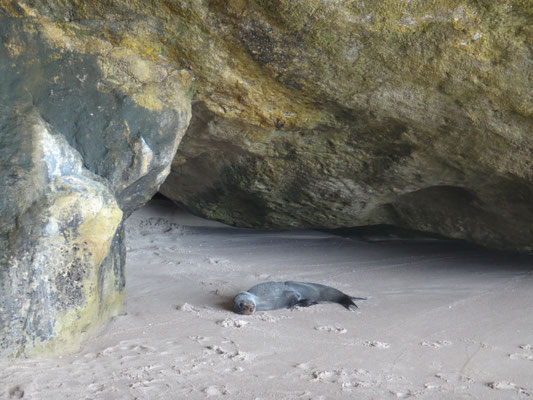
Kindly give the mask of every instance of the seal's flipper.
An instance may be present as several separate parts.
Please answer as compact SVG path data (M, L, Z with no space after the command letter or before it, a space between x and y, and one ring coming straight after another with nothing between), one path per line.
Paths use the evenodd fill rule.
M314 305L319 304L318 302L313 300L307 299L303 299L299 301L295 304L295 306L304 307L308 307Z
M300 294L293 290L286 290L281 293L280 299L281 298L282 299L282 303L284 304L286 308L291 308L301 304L299 304L302 299Z
M339 301L339 304L343 305L346 308L351 311L355 311L358 310L358 307L349 296L346 296Z

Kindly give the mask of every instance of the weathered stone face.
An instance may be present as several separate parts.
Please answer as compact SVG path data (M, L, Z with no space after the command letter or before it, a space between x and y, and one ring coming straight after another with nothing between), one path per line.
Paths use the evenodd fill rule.
M155 62L137 53L131 47L114 45L106 38L98 35L105 30L105 21L87 23L91 26L81 35L78 25L59 25L41 15L23 2L0 1L0 183L2 194L0 198L0 356L61 354L74 350L85 335L121 309L125 281L122 219L153 196L168 173L171 160L190 120L189 73L176 70L164 59Z
M526 251L530 250L533 190L527 180L510 175L491 174L472 162L466 149L459 161L454 154L448 163L440 152L434 153L432 147L424 149L422 143L400 140L383 146L370 140L355 147L352 137L330 132L326 137L315 131L286 132L255 127L221 118L206 109L201 102L194 106L193 119L174 160L171 173L161 188L162 193L197 213L235 225L253 227L320 227L333 228L372 224L391 224L468 240L488 246ZM250 137L261 137L260 141L251 141ZM450 152L451 142L445 145Z
M386 223L435 232L501 248L531 250L533 115L532 83L533 13L531 2L522 0L501 1L447 0L424 2L390 0L380 1L273 0L129 1L118 0L89 2L44 0L30 2L36 10L78 38L100 26L101 37L115 45L128 47L154 61L160 54L194 73L197 98L203 105L198 118L210 121L205 130L192 129L175 163L176 176L164 186L163 192L196 212L234 224L250 226L345 226Z
M209 51L187 52L189 63L196 76L198 91L195 120L181 145L162 193L197 213L240 226L267 227L340 227L385 223L432 232L500 248L531 251L533 240L533 101L533 54L533 3L518 0L501 2L483 1L312 1L280 1L210 2L195 6L200 41ZM186 53L178 44L175 53Z

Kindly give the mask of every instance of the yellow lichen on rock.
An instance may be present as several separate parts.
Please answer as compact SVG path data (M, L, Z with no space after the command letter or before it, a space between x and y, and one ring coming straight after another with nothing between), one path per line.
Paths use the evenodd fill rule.
M48 274L61 274L65 280L73 274L80 274L74 285L82 291L84 302L75 307L58 314L54 324L54 339L45 341L37 340L33 348L26 354L35 357L66 354L76 350L84 338L91 333L110 317L117 314L122 308L123 291L105 291L112 294L102 298L100 285L112 285L116 277L109 271L105 277L99 277L103 260L110 255L111 244L122 218L122 212L114 201L104 200L98 190L93 192L88 184L88 191L84 193L60 190L48 206L46 217L60 227L55 233L47 237L47 246L55 255L49 253L49 260L59 260L63 259L67 262L62 265L49 266ZM73 218L80 220L79 224L68 222ZM83 273L75 269L83 267ZM83 264L75 265L82 260ZM69 255L66 259L65 254Z
M106 204L99 198L90 199L88 202L85 197L83 206L87 213L82 215L83 221L78 229L79 236L78 243L86 245L89 253L94 265L99 265L109 254L110 245L122 220L122 212L115 202Z
M159 112L166 108L181 110L187 107L189 100L183 94L190 90L192 83L192 77L188 79L174 79L175 77L190 74L186 71L177 72L162 55L159 47L152 48L147 45L140 45L140 37L126 36L114 44L115 37L103 35L99 32L92 32L74 23L57 22L51 21L45 17L35 18L42 27L41 31L54 47L58 48L96 56L104 74L104 82L118 88L131 97L138 104L146 109ZM28 15L36 15L35 11L26 5L25 10ZM147 40L145 44L151 41Z

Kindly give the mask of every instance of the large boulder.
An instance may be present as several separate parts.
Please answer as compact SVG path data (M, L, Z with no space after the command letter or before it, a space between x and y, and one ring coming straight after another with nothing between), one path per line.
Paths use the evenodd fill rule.
M370 224L389 224L431 232L499 248L527 251L533 250L533 25L533 3L521 1L442 0L427 2L399 1L258 1L189 2L173 7L177 24L186 35L197 34L189 49L176 42L172 53L182 55L196 76L197 102L193 109L194 119L178 151L169 178L161 188L162 193L196 213L236 225L254 227L346 227ZM182 23L186 10L189 23Z
M0 9L0 209L0 356L24 356L57 355L75 350L84 337L121 309L125 280L125 261L123 219L153 196L169 172L171 161L190 119L190 73L173 68L169 59L148 57L132 45L118 43L105 31L114 29L117 35L125 28L104 20L66 21L59 23L21 2L0 0Z

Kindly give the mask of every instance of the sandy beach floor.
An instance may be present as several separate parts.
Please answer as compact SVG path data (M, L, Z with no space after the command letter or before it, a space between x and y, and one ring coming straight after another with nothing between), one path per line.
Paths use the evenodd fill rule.
M159 198L134 214L127 222L128 269L125 314L112 320L75 355L54 359L0 361L0 398L11 399L242 399L508 399L533 398L533 257L487 251L451 241L424 240L362 241L311 230L270 232L239 229L201 219L178 210L165 200ZM308 281L330 285L354 296L372 296L370 300L358 302L361 311L351 312L336 304L257 313L251 316L236 315L229 309L234 294L262 281Z

